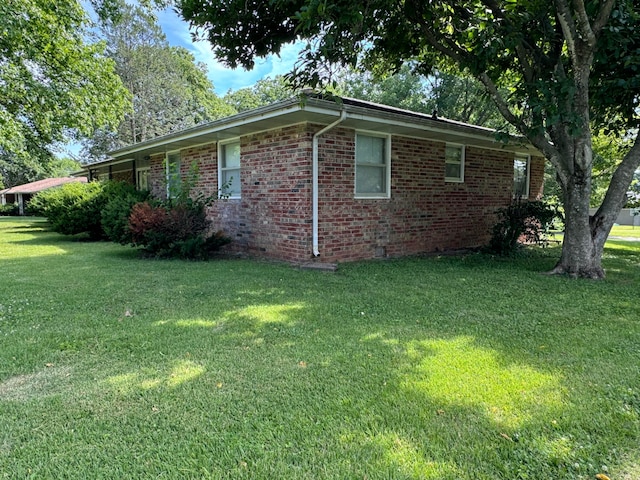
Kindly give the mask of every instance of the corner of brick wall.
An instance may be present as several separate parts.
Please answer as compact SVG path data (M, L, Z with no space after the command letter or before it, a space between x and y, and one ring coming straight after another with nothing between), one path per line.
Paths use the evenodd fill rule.
M444 182L444 142L392 136L392 182L390 199L354 199L355 157L354 148L355 130L337 127L319 138L319 242L321 256L316 261L335 262L471 248L486 244L496 216L495 211L511 202L513 178L513 153L470 147L465 148L465 183ZM298 263L312 260L311 167L313 133L323 127L304 123L241 137L241 199L224 199L215 201L208 211L216 229L221 229L234 240L229 250L246 252L252 255ZM218 190L217 144L211 144L181 151L181 173L186 176L193 161L198 163L200 175L194 187L206 195L215 195ZM154 155L150 161L150 188L155 196L163 198L165 194L163 155ZM531 163L530 196L541 196L544 173L544 159L533 157Z
M388 256L393 257L429 252L453 250L482 246L488 242L490 229L496 219L495 211L511 202L513 175L513 153L467 147L465 157L465 181L461 183L444 182L444 163L445 143L397 136L392 137L392 182L390 199L354 199L355 162L354 155L354 130L336 129L325 134L320 141L320 250L323 260L333 262Z

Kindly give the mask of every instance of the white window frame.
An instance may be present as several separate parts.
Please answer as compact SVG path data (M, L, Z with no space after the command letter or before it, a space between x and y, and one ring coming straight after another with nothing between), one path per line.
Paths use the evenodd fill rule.
M446 143L445 148L445 182L456 183L464 183L465 169L465 160L466 148L464 144L450 143ZM451 147L460 149L460 162L448 162L446 155L446 149ZM457 177L446 177L446 164L460 165L460 175Z
M148 181L149 183L150 167L148 166L146 167L140 167L136 169L136 188L139 190L143 190L141 187L140 176L141 173L146 172L147 176L147 188L145 189L144 190L149 190L149 186Z
M523 154L515 153L513 161L513 166L514 176L512 184L512 195L515 199L516 195L515 184L515 161L525 161L526 166L525 192L519 197L523 199L528 199L530 194L530 185L531 163L531 156L527 154Z
M237 199L241 198L242 187L241 186L242 154L240 137L230 139L218 142L217 154L218 156L218 183L221 195L225 196L226 198ZM240 191L227 196L225 194L222 190L224 171L238 170L238 174L240 186ZM232 168L223 167L223 163L225 148L226 146L235 143L239 144L240 148L240 166Z
M391 135L382 133L362 130L357 130L355 134L354 145L354 197L357 199L387 199L391 197ZM385 188L385 192L367 193L359 193L357 190L357 170L359 164L364 166L384 168ZM380 138L384 139L384 163L382 166L377 163L374 164L361 161L359 163L357 156L357 143L359 135L363 136Z
M174 150L166 152L165 157L165 169L166 191L167 199L175 198L177 191L173 193L172 176L171 167L169 159L172 156L176 155L178 158L177 168L177 172L174 172L176 180L176 185L174 186L178 189L181 182L181 167L182 159L180 150Z

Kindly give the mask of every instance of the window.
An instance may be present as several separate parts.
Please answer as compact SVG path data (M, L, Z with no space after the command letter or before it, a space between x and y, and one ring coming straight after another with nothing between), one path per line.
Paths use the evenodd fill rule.
M463 145L446 144L445 153L445 181L450 182L464 182L464 164L465 150Z
M222 195L227 195L232 198L239 198L241 193L241 185L240 176L241 172L240 163L240 144L239 140L219 145L219 183Z
M529 194L530 161L530 155L516 154L514 161L514 163L513 197L528 198Z
M356 146L355 163L355 197L370 198L389 198L390 194L390 138L387 136L372 135L357 133L355 142Z
M166 160L166 171L167 193L167 198L176 198L180 192L180 175L181 161L180 152L167 153Z
M136 181L138 190L149 190L149 178L150 168L148 167L137 168L136 173L137 178Z

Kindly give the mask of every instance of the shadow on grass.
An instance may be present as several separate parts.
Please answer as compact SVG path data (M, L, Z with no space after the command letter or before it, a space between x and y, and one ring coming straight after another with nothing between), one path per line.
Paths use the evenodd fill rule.
M539 267L549 260L545 256L497 265L485 258L411 259L343 265L336 274L297 271L288 267L244 261L119 263L115 269L110 259L95 264L96 280L86 276L86 290L70 280L57 285L61 294L48 293L45 273L37 286L25 285L19 294L33 297L36 305L15 304L8 319L17 332L0 338L0 357L5 360L0 393L9 411L0 430L0 466L17 465L10 472L81 478L97 472L97 465L134 477L287 478L413 478L444 479L591 478L604 467L622 473L640 441L638 380L639 308L635 302L621 303L621 295L634 287L535 276L521 266ZM41 373L58 369L64 373L47 382ZM70 267L68 274L75 281L81 272ZM24 385L30 381L43 383L31 390ZM38 394L24 399L18 395L30 391Z
M115 357L135 355L140 366L120 373L107 369L97 395L128 402L144 397L144 404L168 413L161 425L210 445L208 454L218 459L205 465L209 471L245 473L250 477L267 478L277 472L296 477L330 478L339 473L350 478L576 478L597 473L602 465L614 467L618 455L629 450L612 434L607 434L612 411L588 414L603 404L583 398L570 378L597 365L564 364L531 355L529 342L509 335L509 346L500 344L504 331L488 336L456 320L430 326L417 323L425 319L420 314L399 323L358 315L342 324L330 316L323 302L296 302L290 296L288 303L272 290L258 291L245 306L195 318L156 321L138 341L126 335L129 347L112 345ZM174 453L176 459L189 457L190 446L178 445ZM176 410L182 403L188 405L188 415ZM232 446L225 461L223 445Z
M143 395L152 404L163 405L172 416L181 402L189 404L191 426L179 428L177 423L167 423L207 444L214 438L222 445L237 445L229 461L214 461L206 468L241 473L245 462L250 476L265 478L277 472L324 478L321 472L334 470L341 458L349 463L333 471L352 478L578 478L582 472L590 476L599 471L600 464L615 465L615 460L606 453L613 447L624 451L600 424L594 425L583 399L575 398L564 382L572 369L554 369L511 358L524 352L512 346L508 355L480 345L473 337L449 336L439 328L437 336L418 328L410 332L359 323L358 327L310 324L302 319L311 313L302 305L253 305L218 319L171 320L157 325L160 331L145 338L164 354L164 361L154 354L134 371L104 377L108 387L99 394L130 399ZM188 457L188 448L176 451L176 458ZM217 445L208 453L215 457L222 453ZM177 404L167 406L166 396L174 396ZM371 337L371 327L382 333ZM246 311L261 311L260 318ZM171 337L171 348L162 341Z

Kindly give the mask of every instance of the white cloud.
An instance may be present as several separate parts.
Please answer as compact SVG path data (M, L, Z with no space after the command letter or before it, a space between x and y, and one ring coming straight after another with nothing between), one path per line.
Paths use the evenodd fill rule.
M158 14L159 23L171 45L181 46L192 52L197 60L207 65L209 78L213 83L218 94L222 95L229 91L251 86L261 79L287 73L291 70L298 59L298 55L303 46L299 43L283 46L279 57L272 55L263 59L256 59L254 70L248 71L241 68L231 69L215 58L212 52L210 44L205 41L193 41L188 24L181 19L173 9L168 9Z

